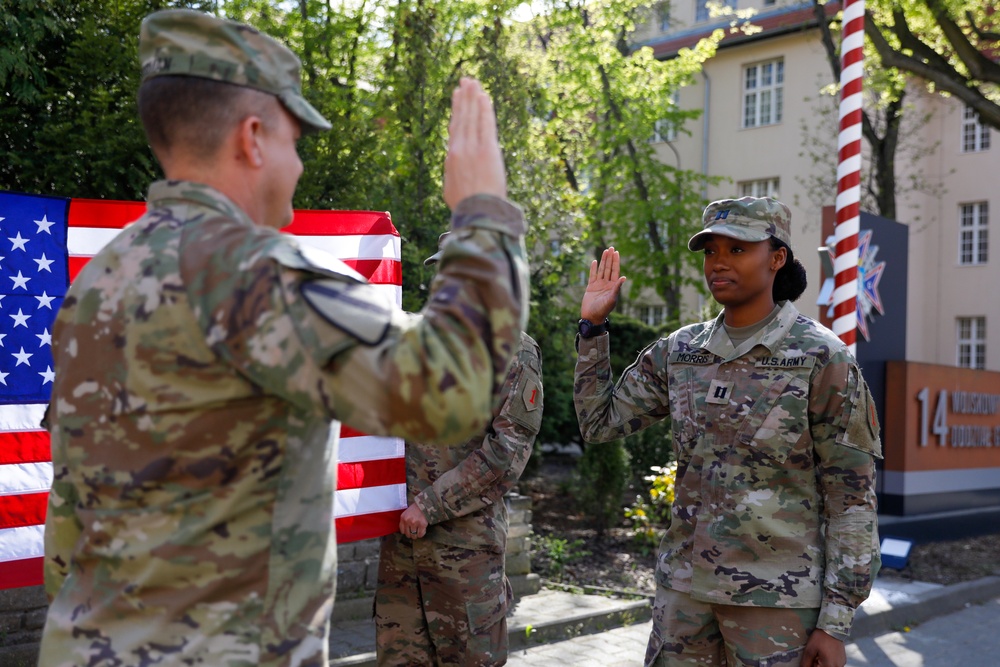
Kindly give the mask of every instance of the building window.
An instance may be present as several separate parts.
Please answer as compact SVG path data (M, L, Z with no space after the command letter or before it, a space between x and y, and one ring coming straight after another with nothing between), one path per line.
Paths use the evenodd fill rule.
M649 142L653 143L674 142L677 137L677 131L675 126L669 119L658 119L654 126L654 132Z
M986 263L988 259L988 202L978 202L967 204L962 204L960 208L960 222L959 261L960 265L981 265Z
M965 107L963 115L962 130L962 152L978 152L988 150L990 146L990 128L981 124L978 114L970 107Z
M771 178L740 182L738 186L740 197L750 196L751 197L770 197L775 199L779 199L779 178L775 177Z
M783 59L777 59L748 66L744 69L743 86L743 128L751 128L781 123L783 108L783 84L784 66Z
M658 119L654 125L653 134L650 139L650 143L674 142L677 138L677 127L670 119ZM670 101L669 105L671 109L676 110L679 102L679 96L676 90L669 97Z
M964 368L985 369L985 361L986 317L970 317L968 318L958 318L958 336L957 365Z
M695 0L696 9L695 21L698 22L707 21L710 17L710 8L709 6L713 4L731 8L735 8L736 4L736 0Z
M665 305L653 305L651 306L638 306L636 309L636 315L637 319L650 326L654 327L658 327L666 322L666 309Z
M670 2L661 2L656 6L657 19L660 32L667 32L670 28Z

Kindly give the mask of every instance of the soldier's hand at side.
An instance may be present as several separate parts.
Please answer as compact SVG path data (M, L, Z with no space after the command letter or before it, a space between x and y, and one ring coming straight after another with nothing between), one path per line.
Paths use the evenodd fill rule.
M603 322L616 305L622 284L626 281L625 277L620 275L620 253L610 246L602 252L600 262L594 260L591 264L589 281L581 303L581 318L589 320L597 325Z
M425 536L428 525L428 521L420 508L415 504L411 504L407 509L402 512L399 522L399 530L403 535L412 539L421 538Z
M810 634L799 667L845 667L847 661L844 642L820 629L816 629Z
M462 77L452 96L452 115L449 127L448 151L444 167L444 200L453 211L461 200L473 195L484 194L506 197L506 179L503 160L498 140L495 114L489 97L477 80Z

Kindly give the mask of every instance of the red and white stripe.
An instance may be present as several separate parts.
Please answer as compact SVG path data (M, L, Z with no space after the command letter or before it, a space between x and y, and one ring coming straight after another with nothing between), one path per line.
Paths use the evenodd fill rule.
M28 405L0 405L0 589L42 584L43 532L47 499L53 476L48 432L38 429L46 406L32 403ZM345 427L341 430L335 512L338 542L350 542L386 534L397 530L399 513L406 507L404 444L401 439L369 436ZM294 222L282 231L296 235L302 243L327 251L383 289L398 306L402 303L401 238L386 213L363 211L296 211ZM128 223L141 216L147 209L145 203L72 199L69 208L68 249L70 279Z
M858 275L858 239L860 215L860 192L864 23L865 5L863 0L846 0L844 4L841 52L841 97L839 111L839 122L834 270L835 288L832 299L834 311L833 331L846 343L853 354L856 350Z

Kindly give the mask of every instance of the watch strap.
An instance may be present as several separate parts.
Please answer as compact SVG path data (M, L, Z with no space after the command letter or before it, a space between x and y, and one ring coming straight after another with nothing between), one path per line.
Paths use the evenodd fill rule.
M581 338L591 338L602 335L609 331L609 321L606 317L605 320L599 324L595 324L589 320L584 319L579 320L578 327Z

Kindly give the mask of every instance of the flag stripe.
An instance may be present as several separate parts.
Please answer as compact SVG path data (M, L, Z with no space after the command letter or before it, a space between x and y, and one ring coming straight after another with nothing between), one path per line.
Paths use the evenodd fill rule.
M400 285L402 277L402 265L399 261L379 259L369 260L352 260L348 259L343 262L366 278L369 282L377 284L385 284Z
M40 585L44 584L44 569L42 557L29 558L0 562L0 589Z
M91 257L95 255L121 232L121 228L113 228L86 226L88 227L70 226L67 231L67 246L70 257L75 256Z
M0 432L0 465L19 463L30 463L51 461L50 435L47 431L28 431L24 432Z
M339 495L341 491L404 483L406 482L406 472L404 458L393 458L354 464L343 464L338 467L337 489Z
M35 463L23 463L0 466L0 503L7 494L20 494L40 492L46 493L52 484L53 474L53 467L51 462L39 462Z
M297 237L302 243L331 254L343 260L349 258L367 260L398 260L400 256L400 237L388 236L372 236L349 235L347 236L303 236Z
M402 264L393 260L344 260L344 263L366 278L370 282L380 288L384 288L385 298L391 299L393 303L401 304L401 290ZM69 258L69 276L71 282L90 259L90 256L71 256Z
M400 511L396 510L382 512L375 512L359 516L351 516L339 517L335 519L338 541L343 542L342 535L352 535L352 541L357 541L379 537L398 531Z
M388 213L371 211L337 211L337 227L331 230L329 219L330 213L322 211L296 210L291 224L281 230L299 236L323 236L366 235L373 236L390 235L399 237L399 233L394 226Z
M44 525L40 524L21 527L8 528L0 529L0 561L7 561L37 557L43 555Z
M141 217L147 210L146 204L142 202L74 198L70 200L69 213L70 233L73 227L90 227L114 229L110 234L110 238L114 236L127 224Z
M16 495L0 495L0 528L7 529L43 524L45 520L48 490L35 493L23 493Z
M373 512L388 511L399 508L401 503L405 507L406 495L406 488L404 483L383 486L349 489L337 492L335 499L335 517L354 516Z
M343 463L355 463L367 460L376 460L402 457L404 453L404 444L402 439L361 435L351 430L355 435L346 438L343 431L347 429L343 426L338 454L338 462Z
M46 408L46 404L9 404L0 406L0 432L19 431L38 431Z

